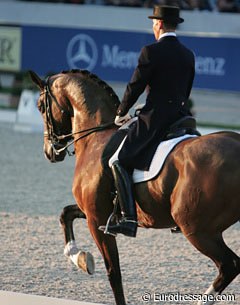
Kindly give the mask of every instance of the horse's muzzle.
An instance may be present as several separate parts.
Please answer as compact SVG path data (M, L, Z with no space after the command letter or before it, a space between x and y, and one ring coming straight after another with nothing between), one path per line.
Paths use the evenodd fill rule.
M45 143L43 148L46 159L47 159L51 162L54 163L63 161L66 155L66 150L60 151L62 152L57 152L58 149L62 148L62 145L55 144L54 146L49 143L46 145Z

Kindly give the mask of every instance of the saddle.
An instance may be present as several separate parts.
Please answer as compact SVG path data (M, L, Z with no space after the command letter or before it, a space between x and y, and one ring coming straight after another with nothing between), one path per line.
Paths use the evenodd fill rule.
M197 131L196 126L196 121L194 117L190 116L186 116L182 118L173 123L166 132L163 138L163 142L165 140L170 140L170 139L179 137L187 134L201 136L201 134Z
M190 116L186 116L178 120L169 127L162 138L159 142L164 141L183 136L187 134L190 135L194 135L201 136L201 134L197 131L196 126L196 121L194 117ZM112 136L106 145L103 152L102 157L102 162L103 166L105 169L109 169L108 162L119 146L128 132L129 128L131 128L131 123L130 125L127 121L126 125L128 126L126 128L122 127L115 133ZM135 120L134 120L132 124L133 124Z

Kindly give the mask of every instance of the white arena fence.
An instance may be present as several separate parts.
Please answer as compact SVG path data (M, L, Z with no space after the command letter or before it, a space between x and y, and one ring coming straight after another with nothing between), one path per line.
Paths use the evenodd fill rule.
M52 298L43 296L39 296L27 294L13 292L5 291L0 291L0 304L3 305L102 305L104 304L96 303L82 302L78 301L55 298Z
M42 132L43 130L43 123L40 112L38 111L37 106L37 101L39 97L39 92L35 92L30 90L23 90L21 94L19 103L16 115L16 120L14 125L14 129L16 130L28 132Z

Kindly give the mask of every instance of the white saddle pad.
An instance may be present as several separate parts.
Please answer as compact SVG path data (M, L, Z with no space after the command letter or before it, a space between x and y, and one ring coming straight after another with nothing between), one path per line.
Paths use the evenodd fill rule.
M156 151L148 171L143 171L136 169L134 170L133 175L133 181L134 183L138 183L152 179L160 172L168 155L178 143L184 140L189 138L196 137L195 135L185 135L180 137L161 142L158 147Z

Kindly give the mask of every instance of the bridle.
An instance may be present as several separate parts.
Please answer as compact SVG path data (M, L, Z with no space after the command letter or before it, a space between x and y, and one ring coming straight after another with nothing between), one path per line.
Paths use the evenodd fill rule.
M52 92L49 83L49 77L48 77L45 84L44 89L40 94L41 95L45 94L44 103L44 107L46 114L45 119L46 117L46 125L47 129L44 133L44 137L47 137L52 149L56 155L58 155L65 150L70 156L74 154L74 150L72 153L67 149L76 142L86 137L95 132L103 131L104 130L113 128L115 126L114 122L104 124L90 128L69 133L70 134L61 134L61 132L54 124L54 120L52 112L52 106L51 108L53 102L56 104L62 115L67 113L70 116L69 110L64 109ZM65 145L60 142L64 140L67 140ZM73 137L78 134L79 137L75 138ZM74 139L69 142L72 137Z

